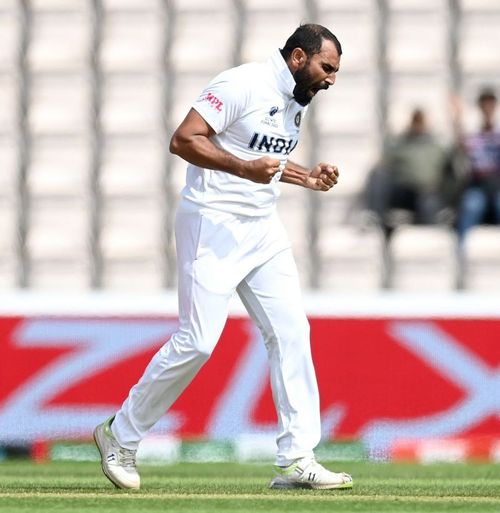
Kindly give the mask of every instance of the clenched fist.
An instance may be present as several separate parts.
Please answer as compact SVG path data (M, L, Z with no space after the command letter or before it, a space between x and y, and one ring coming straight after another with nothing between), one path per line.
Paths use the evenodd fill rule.
M267 184L271 182L275 174L280 171L280 161L270 157L266 156L255 160L246 161L243 166L241 177L257 183Z
M339 172L337 167L333 165L324 163L320 163L313 168L307 180L307 187L314 190L327 191L331 189L338 182Z

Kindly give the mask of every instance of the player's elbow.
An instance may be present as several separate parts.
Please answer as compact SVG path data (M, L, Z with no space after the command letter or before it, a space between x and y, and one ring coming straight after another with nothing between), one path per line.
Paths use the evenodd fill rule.
M178 155L182 152L183 142L177 131L176 131L173 135L170 141L169 147L169 151L173 154Z
M189 155L191 155L195 146L195 137L191 134L182 131L178 129L173 135L170 141L169 150L171 153L176 155L184 159L188 160Z

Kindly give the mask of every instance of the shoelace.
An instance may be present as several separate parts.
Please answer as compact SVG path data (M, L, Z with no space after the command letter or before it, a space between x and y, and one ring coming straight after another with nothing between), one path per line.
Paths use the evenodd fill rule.
M131 450L124 448L120 448L119 452L120 456L120 462L122 466L127 467L131 467L135 468L136 466L136 452L135 450Z

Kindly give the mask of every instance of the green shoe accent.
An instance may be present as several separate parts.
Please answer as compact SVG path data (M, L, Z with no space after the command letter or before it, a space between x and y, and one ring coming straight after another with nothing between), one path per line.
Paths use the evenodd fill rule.
M293 474L299 465L296 463L294 463L286 467L275 466L276 473L283 476L287 476Z
M115 416L114 415L109 418L103 423L103 430L105 435L109 438L114 439L114 436L111 430L111 425L114 420Z

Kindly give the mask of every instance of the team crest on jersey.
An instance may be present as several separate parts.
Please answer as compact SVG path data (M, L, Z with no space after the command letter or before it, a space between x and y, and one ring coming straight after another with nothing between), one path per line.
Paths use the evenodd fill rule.
M301 123L302 113L300 110L295 116L294 121L295 124L297 128L299 128Z

